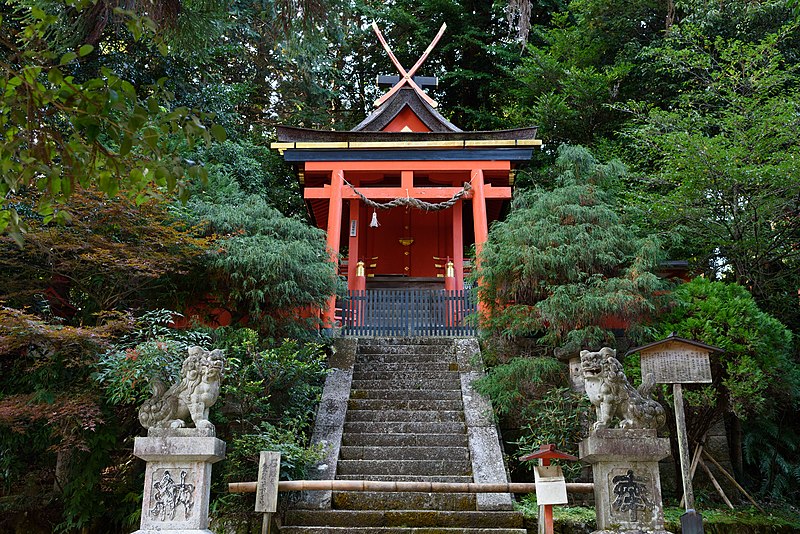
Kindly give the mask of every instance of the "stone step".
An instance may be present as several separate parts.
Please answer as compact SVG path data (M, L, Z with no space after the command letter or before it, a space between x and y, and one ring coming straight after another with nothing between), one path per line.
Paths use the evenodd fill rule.
M406 433L429 434L451 434L466 433L466 425L462 422L386 422L364 421L350 422L346 421L344 424L344 433Z
M469 483L474 481L472 476L460 475L403 475L399 474L385 475L353 474L341 475L337 474L336 479L341 480L356 480L379 481L411 481L434 482Z
M342 446L356 446L395 447L399 446L420 447L465 447L469 444L465 433L449 434L390 433L382 432L380 433L345 433L342 438Z
M438 353L432 354L382 354L370 354L358 355L355 360L356 365L371 363L396 364L407 364L411 365L415 364L446 363L451 366L456 363L455 355L449 354L442 354Z
M282 526L278 532L285 534L526 534L526 529L488 528L446 527L338 527L316 526Z
M416 372L424 371L425 372L458 372L458 364L454 362L441 361L417 362L391 361L380 361L368 360L362 361L356 360L354 368L354 374L373 372L389 372L393 373Z
M397 388L379 389L372 388L366 389L359 389L354 387L351 391L350 398L352 400L369 399L398 400L456 400L461 401L462 398L460 389L434 390Z
M398 344L381 346L377 344L362 345L360 341L357 353L359 355L400 355L404 354L413 355L428 355L432 354L447 355L452 359L455 359L452 344L444 345L420 344L415 345L407 344Z
M442 345L447 346L453 344L453 338L441 337L438 336L434 337L412 337L397 336L393 337L381 337L359 338L359 348L364 347L409 345L407 346L428 345Z
M469 459L469 449L463 446L453 447L389 446L341 446L340 451L340 460L381 460L385 461L400 460L422 460Z
M464 422L464 415L463 411L400 410L348 410L346 417L346 421L351 422L454 422Z
M369 380L373 381L384 380L395 382L402 381L421 381L426 383L431 380L437 381L439 380L457 382L460 384L460 374L456 371L439 371L435 370L431 371L417 368L412 370L398 371L385 370L377 371L367 371L356 368L354 370L353 379L358 381Z
M358 380L354 379L351 384L352 389L405 389L446 390L461 390L460 379L457 377L447 379L424 378L410 379L406 379Z
M463 404L460 399L456 400L418 399L413 400L401 399L351 399L348 403L348 412L355 410L441 410L445 411L456 410L463 410Z
M493 528L523 528L522 514L518 512L456 511L410 510L288 510L285 523L292 525L339 527L428 527Z
M376 510L380 509L395 510L453 510L472 511L476 510L476 494L460 493L431 493L409 492L332 492L332 508L337 509L362 510Z
M337 474L346 475L418 475L433 476L437 475L458 476L467 476L471 474L471 463L468 458L456 459L414 460L344 460L340 459L337 463Z

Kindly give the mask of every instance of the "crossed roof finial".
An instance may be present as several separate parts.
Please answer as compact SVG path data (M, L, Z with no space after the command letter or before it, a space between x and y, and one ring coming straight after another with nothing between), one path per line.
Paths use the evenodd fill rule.
M400 79L388 92L375 101L374 106L379 107L402 87L407 84L426 102L431 106L435 108L438 104L426 94L420 86L414 81L413 76L417 70L427 58L430 53L442 36L446 28L446 23L443 23L439 31L433 40L411 69L405 70L391 50L378 27L376 22L372 22L372 26L381 44L388 54L392 62L398 70L400 74Z

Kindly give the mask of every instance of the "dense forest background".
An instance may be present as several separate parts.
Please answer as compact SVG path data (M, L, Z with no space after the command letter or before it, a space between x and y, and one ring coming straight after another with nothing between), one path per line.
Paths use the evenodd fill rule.
M420 71L441 80L432 93L445 117L466 131L537 125L545 145L518 175L514 205L506 221L493 227L481 266L485 301L494 304L484 324L492 370L482 386L503 419L520 430L517 448L535 448L543 440L574 448L582 402L570 394L557 352L606 343L654 341L672 332L726 349L714 362L714 384L688 392L691 439L700 440L713 421L725 422L736 477L764 501L797 503L800 478L800 377L796 336L800 331L800 30L800 5L795 0L513 0L493 2L470 0L262 0L7 0L0 4L0 459L0 530L125 532L137 525L143 468L131 455L137 405L148 395L148 376L173 377L187 346L197 343L225 348L232 368L214 419L231 452L219 471L212 516L231 522L246 521L250 504L223 491L223 482L255 477L257 450L282 449L285 475L298 478L317 455L306 439L325 372L326 341L317 336L314 321L286 311L321 307L340 285L321 232L309 225L294 173L268 147L278 123L333 130L353 127L369 112L378 94L374 76L394 71L368 25L376 20L403 64L413 64L444 21L448 32ZM658 274L668 260L687 262L693 282L678 286ZM524 356L503 348L510 339L531 341ZM607 324L611 313L625 319L625 333ZM554 426L552 416L575 424Z

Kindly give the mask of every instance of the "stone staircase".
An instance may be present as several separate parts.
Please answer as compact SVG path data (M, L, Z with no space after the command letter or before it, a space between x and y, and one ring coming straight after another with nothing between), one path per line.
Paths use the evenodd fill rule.
M476 341L446 338L364 338L338 342L337 358L339 366L329 378L319 412L314 440L327 444L328 455L318 470L319 479L360 480L456 482L505 482L506 478L495 429L488 413L489 404L471 391L471 381L481 373L471 367L480 361ZM525 534L521 513L511 511L511 497L506 494L359 492L308 492L303 499L304 508L291 509L279 531L284 534L361 533L408 534Z

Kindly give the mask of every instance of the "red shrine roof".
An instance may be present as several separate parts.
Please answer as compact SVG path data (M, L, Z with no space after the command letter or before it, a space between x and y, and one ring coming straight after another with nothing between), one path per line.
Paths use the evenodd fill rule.
M489 131L463 131L448 121L410 88L402 88L352 130L348 131L321 130L286 126L277 126L278 143L273 143L271 147L281 150L300 148L362 148L399 147L398 143L402 142L404 148L409 148L417 145L421 148L440 147L446 148L535 146L542 143L536 137L539 129L535 127ZM429 131L395 130L387 129L406 110L410 111Z
M426 82L413 76L444 33L447 24L442 25L436 36L411 69L406 70L392 52L376 23L372 22L373 29L400 75L389 82L395 85L375 102L377 109L350 131L329 131L283 126L277 126L277 142L270 144L289 161L298 162L342 157L349 160L360 159L421 159L416 149L438 149L426 151L426 159L466 159L519 161L531 159L532 147L541 145L541 141L535 138L539 128L534 127L494 131L465 132L444 118L435 108L437 104L422 89Z
M448 121L426 101L422 99L412 87L404 87L398 91L351 131L383 131L405 108L409 108L430 132L462 132L462 130Z

